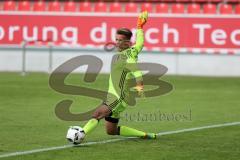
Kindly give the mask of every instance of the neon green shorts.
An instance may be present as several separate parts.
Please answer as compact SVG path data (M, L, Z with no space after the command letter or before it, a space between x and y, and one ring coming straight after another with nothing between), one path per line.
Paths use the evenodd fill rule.
M121 102L118 100L116 100L111 103L104 102L103 104L108 105L106 106L111 106L112 108L112 112L110 116L108 116L112 118L119 119L120 117L120 113L124 111L128 105L124 102L122 100Z

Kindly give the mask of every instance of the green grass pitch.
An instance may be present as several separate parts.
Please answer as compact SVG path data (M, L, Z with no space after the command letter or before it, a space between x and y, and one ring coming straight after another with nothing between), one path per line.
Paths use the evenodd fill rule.
M66 132L70 125L78 125L82 126L87 122L78 122L74 121L70 122L63 121L57 118L54 112L55 106L58 102L64 99L69 99L74 100L71 110L74 114L86 111L98 105L101 101L96 99L79 96L66 95L53 91L48 84L49 75L41 73L31 73L23 77L18 73L0 73L0 155L16 152L58 146L62 146L68 144L65 138ZM137 106L128 108L122 115L120 124L130 126L140 130L159 133L160 132L170 131L196 127L240 121L240 82L239 78L217 78L201 77L179 76L164 76L163 79L173 84L174 88L170 93L159 97L138 100ZM162 136L155 140L151 140L133 139L110 143L76 147L58 150L37 153L33 154L2 158L8 160L80 160L78 159L95 160L109 159L112 160L125 159L144 160L148 159L165 160L239 160L240 154L240 125L200 130L196 131ZM100 75L94 84L87 84L82 82L83 74L74 74L67 78L67 83L77 85L85 85L94 88L106 90L107 88L108 75ZM112 136L106 135L104 128L104 121L101 121L96 130L88 135L84 142L101 141L109 139L120 138L117 136ZM149 117L154 114L158 115L156 119Z

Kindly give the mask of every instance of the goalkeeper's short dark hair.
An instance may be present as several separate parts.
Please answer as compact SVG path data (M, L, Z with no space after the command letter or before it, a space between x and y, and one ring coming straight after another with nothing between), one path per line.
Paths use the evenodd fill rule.
M131 30L130 30L126 28L121 28L117 30L117 34L123 35L126 36L127 39L130 40L132 36L132 34Z

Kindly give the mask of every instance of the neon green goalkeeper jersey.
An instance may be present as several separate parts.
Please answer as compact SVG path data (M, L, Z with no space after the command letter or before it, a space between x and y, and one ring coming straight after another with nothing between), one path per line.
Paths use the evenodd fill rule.
M120 101L121 103L125 100L123 99L128 96L129 89L128 87L127 80L128 80L135 77L136 81L142 80L142 74L137 68L137 63L138 55L141 51L143 47L144 43L144 34L142 29L138 29L137 32L136 40L136 44L133 46L129 48L117 53L114 57L111 66L111 72L109 80L109 84L108 93L109 93L106 100L106 104L112 108L114 108Z

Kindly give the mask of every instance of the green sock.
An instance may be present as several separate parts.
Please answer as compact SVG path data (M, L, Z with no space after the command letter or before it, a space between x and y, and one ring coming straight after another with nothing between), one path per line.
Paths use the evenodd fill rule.
M85 133L86 134L87 134L93 130L95 127L96 129L96 127L98 124L98 120L94 118L90 119L87 123L88 124L85 124L84 128L83 126L83 129Z
M132 137L130 136L134 137L143 137L147 134L145 132L141 131L131 128L124 126L119 126L120 127L119 130L120 128L119 134L122 136Z

